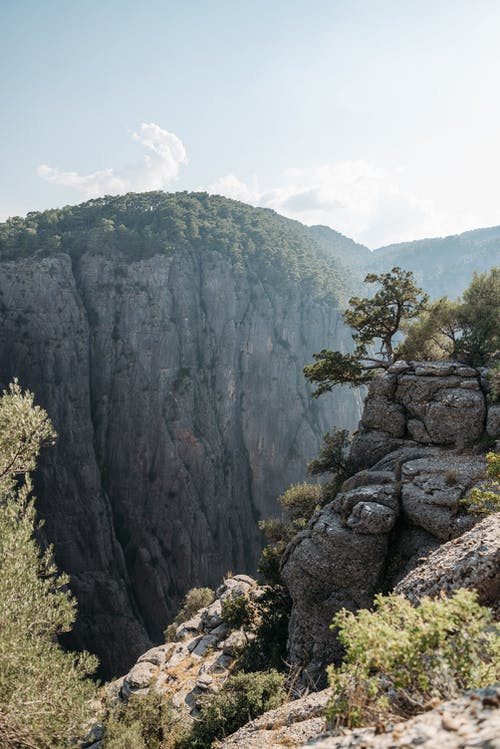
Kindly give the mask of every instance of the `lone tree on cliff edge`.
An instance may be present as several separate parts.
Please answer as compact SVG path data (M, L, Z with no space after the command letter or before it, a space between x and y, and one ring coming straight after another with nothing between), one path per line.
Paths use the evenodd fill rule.
M304 367L305 377L312 383L318 383L317 390L312 394L316 397L332 389L337 384L361 385L369 381L376 370L389 367L394 361L394 337L404 323L419 316L426 308L428 297L414 282L413 273L394 266L390 272L381 274L368 274L364 279L366 283L378 283L380 287L373 296L364 298L354 297L350 299L348 308L343 316L346 323L354 329L353 338L356 343L355 353L345 353L325 349L314 355L315 363ZM374 345L379 342L379 350L372 356L368 349Z

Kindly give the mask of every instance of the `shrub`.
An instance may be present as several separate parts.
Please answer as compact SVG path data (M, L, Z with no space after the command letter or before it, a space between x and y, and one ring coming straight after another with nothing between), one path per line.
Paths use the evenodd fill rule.
M179 729L170 703L152 688L146 695L131 695L127 703L122 703L110 710L104 721L105 725L103 740L103 749L165 749L172 746Z
M486 455L488 480L479 487L473 488L466 497L460 501L466 506L468 512L474 515L486 515L500 511L500 453L491 452Z
M230 676L219 693L205 696L200 701L200 714L189 733L177 745L178 749L208 749L214 740L223 738L231 734L243 725L269 710L276 708L283 703L285 696L284 685L285 677L274 670L264 672L250 673L240 673Z
M314 513L321 501L322 493L322 487L318 484L305 483L290 486L278 499L279 502L290 521L303 523L308 521Z
M431 599L425 597L416 609L402 596L392 594L375 596L375 611L361 610L355 614L344 609L334 617L332 628L338 628L338 636L346 650L345 662L339 667L331 666L328 671L333 694L327 708L327 718L334 723L352 726L375 722L384 714L408 716L426 709L433 697L450 698L459 691L495 683L500 677L500 634L490 611L477 603L475 593L461 589L450 598Z
M281 671L288 671L286 660L288 633L288 627L292 601L286 588L280 584L267 588L263 596L253 604L253 623L251 630L254 637L250 639L240 654L237 663L237 667L245 672L262 671L271 668Z
M249 628L254 624L256 615L256 606L246 595L238 595L234 597L228 596L223 602L221 616L222 620L230 629Z
M179 625L183 622L188 620L194 616L199 609L209 606L215 599L215 593L212 589L204 587L190 589L184 598L183 603L172 623L165 630L164 635L166 642L172 641L175 637L175 633Z
M332 474L332 476L329 482L323 485L321 504L331 501L336 495L340 489L343 483L352 473L352 467L349 457L349 452L352 436L347 430L336 430L326 433L323 438L323 445L317 458L308 463L308 472L312 475Z
M322 488L320 484L305 483L293 485L286 490L277 500L283 509L283 516L279 518L269 518L259 522L259 526L270 543L263 551L259 564L259 572L269 584L282 585L279 569L281 557L288 543L300 530L304 528L317 508L321 504Z

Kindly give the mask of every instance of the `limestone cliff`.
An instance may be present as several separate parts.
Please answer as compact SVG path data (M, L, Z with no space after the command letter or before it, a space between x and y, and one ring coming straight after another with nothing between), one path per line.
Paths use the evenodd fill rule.
M345 348L350 340L333 297L325 294L309 276L318 257L292 221L220 198L152 195L100 200L53 214L31 214L26 221L7 229L0 266L0 380L4 386L16 375L49 413L59 435L56 447L44 453L36 487L44 537L54 544L58 565L71 574L71 585L80 603L78 620L70 645L97 651L106 675L123 673L141 652L160 640L185 591L194 585L216 585L228 570L254 572L261 545L257 519L275 512L275 499L289 484L304 479L306 460L316 454L323 434L333 423L353 427L360 413L358 397L347 392L319 403L311 399L301 369L327 341L335 348ZM322 264L320 276L335 275L335 266Z
M303 685L324 683L324 666L341 655L329 625L334 614L344 607L353 610L370 605L376 592L390 590L426 555L442 543L459 536L472 527L474 519L465 512L459 500L484 476L485 467L480 448L500 437L498 414L499 406L488 404L480 372L455 362L419 363L397 362L382 376L375 379L370 386L362 419L351 448L351 458L357 472L345 482L340 493L313 516L307 528L293 539L286 552L282 573L294 601L290 626L290 663L303 670ZM492 552L477 570L477 575L493 576L487 588L490 592L497 590L498 557ZM467 572L458 573L458 579L467 577Z

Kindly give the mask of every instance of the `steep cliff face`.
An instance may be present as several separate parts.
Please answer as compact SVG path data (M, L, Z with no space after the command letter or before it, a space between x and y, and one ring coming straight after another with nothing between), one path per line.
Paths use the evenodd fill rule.
M213 242L172 245L166 253L123 254L119 239L111 249L99 245L99 235L66 250L63 236L55 251L9 258L0 263L0 378L4 385L15 376L34 392L51 417L59 434L57 445L43 455L37 488L39 512L45 521L43 536L54 545L58 564L71 574L71 584L79 602L79 618L70 644L97 651L105 674L123 673L141 652L162 639L163 628L176 611L180 596L192 585L216 584L227 570L254 571L261 546L257 520L275 511L275 497L290 484L304 478L305 462L317 452L322 435L333 423L353 427L360 413L359 397L345 392L319 403L311 400L301 369L326 342L337 348L347 347L350 339L334 303L318 296L299 278L286 284L270 281L269 267L244 259L236 263Z
M302 681L324 682L325 666L340 655L340 648L329 626L334 614L344 607L353 610L371 605L375 593L391 589L416 566L420 558L450 539L456 538L471 528L475 520L465 512L460 500L485 474L484 458L477 446L500 438L497 418L498 406L487 403L480 371L453 362L416 363L398 362L371 384L360 425L351 447L351 458L357 472L345 482L340 493L314 516L306 529L297 535L287 549L282 572L293 599L290 627L290 662L306 670Z

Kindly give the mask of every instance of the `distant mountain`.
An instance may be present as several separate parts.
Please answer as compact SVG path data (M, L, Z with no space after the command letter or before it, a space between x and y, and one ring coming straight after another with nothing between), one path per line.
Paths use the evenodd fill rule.
M414 272L418 282L434 298L445 294L452 298L460 295L469 283L474 272L483 272L500 263L500 226L465 232L461 234L389 245L375 250L372 255L371 269L378 271L398 265Z

